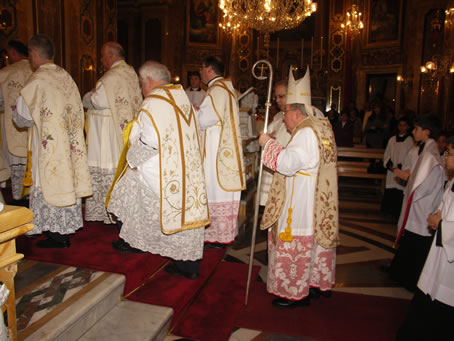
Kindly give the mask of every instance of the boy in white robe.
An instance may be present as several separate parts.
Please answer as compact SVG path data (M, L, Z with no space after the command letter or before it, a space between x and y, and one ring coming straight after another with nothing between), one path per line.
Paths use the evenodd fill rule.
M405 320L398 332L397 340L437 340L450 339L452 335L452 323L454 319L454 178L451 178L445 188L442 202L437 210L428 216L427 222L431 229L436 231L426 262L418 282L418 287ZM448 171L454 171L454 135L448 139L448 147L445 153L446 166Z
M414 139L419 145L419 157L411 171L402 170L394 167L394 173L407 182L402 208L398 224L399 231L396 240L396 245L400 242L390 268L391 277L410 291L414 291L420 274L429 251L433 236L433 231L427 226L427 216L436 210L440 202L446 175L434 137L438 134L440 127L440 122L437 116L429 115L422 117L415 121L413 132Z

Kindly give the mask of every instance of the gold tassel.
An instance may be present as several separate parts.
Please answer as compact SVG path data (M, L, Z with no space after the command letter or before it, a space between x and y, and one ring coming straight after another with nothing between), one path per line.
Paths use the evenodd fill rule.
M292 219L291 217L292 213L292 206L294 190L295 176L293 176L292 183L292 191L291 195L290 206L288 209L287 227L286 227L284 231L279 234L279 238L283 241L286 242L290 242L294 239L293 238L291 231L291 227Z
M293 239L293 237L291 233L291 223L292 221L291 216L292 212L292 208L290 207L288 210L287 226L285 229L285 231L280 233L279 237L282 241L287 242L291 242Z

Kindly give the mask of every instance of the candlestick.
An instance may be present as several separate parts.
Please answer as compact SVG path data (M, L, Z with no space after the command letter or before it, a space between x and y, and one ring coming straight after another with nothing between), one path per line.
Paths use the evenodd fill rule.
M323 58L323 36L321 36L321 40L320 55L320 70L322 70Z
M260 42L259 35L257 35L257 61L260 57L259 56L259 46Z

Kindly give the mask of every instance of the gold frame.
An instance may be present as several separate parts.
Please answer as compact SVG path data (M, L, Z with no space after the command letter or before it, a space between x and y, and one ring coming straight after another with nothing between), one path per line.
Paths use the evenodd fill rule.
M403 4L403 0L367 0L367 8L366 39L367 47L399 45L401 40L402 30L402 18ZM370 41L371 37L371 22L372 16L377 16L379 11L372 11L372 4L373 2L381 4L397 4L398 7L397 18L393 18L398 21L397 26L397 30L395 39L385 39L377 41ZM389 26L389 23L383 20L378 20L381 22L381 26ZM385 14L388 15L393 13L388 9ZM392 18L389 19L392 20Z

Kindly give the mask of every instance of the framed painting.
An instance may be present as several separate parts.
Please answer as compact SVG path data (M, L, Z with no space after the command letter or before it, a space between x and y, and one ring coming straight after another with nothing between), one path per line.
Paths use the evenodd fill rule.
M368 17L369 19L367 25L367 45L384 45L397 44L400 42L402 22L402 10L403 0L368 0Z
M188 45L199 45L215 47L218 46L219 40L218 21L219 13L217 5L217 0L187 0L187 8L186 41Z

